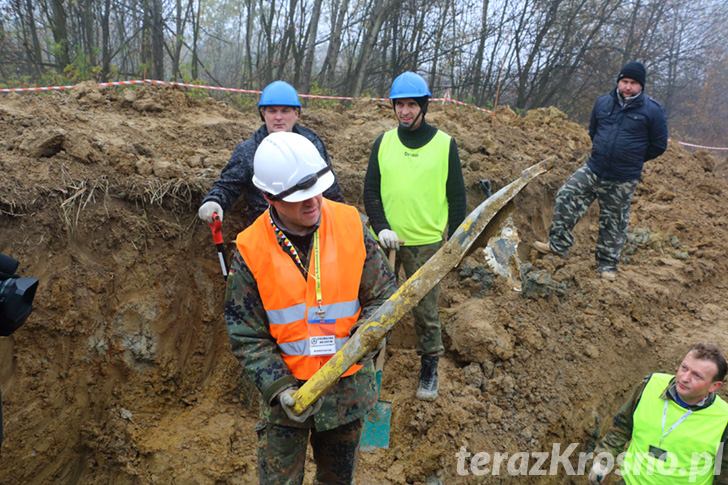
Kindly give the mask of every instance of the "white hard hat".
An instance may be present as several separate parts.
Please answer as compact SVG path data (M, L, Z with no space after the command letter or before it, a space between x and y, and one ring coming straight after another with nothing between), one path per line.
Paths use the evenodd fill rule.
M252 180L255 186L269 195L271 199L292 202L303 201L322 193L334 183L334 176L331 170L311 141L299 134L291 132L274 132L265 137L257 149L254 158L254 174Z

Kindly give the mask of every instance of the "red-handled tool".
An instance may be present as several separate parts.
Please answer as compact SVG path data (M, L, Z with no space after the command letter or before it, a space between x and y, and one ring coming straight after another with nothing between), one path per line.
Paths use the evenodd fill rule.
M228 271L225 256L225 252L224 241L222 231L222 222L217 212L214 212L212 216L213 221L208 224L211 230L213 241L216 246L219 260L224 279L227 279Z

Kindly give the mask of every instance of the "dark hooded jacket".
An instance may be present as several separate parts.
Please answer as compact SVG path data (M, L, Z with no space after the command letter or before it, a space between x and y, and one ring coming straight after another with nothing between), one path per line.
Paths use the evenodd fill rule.
M229 161L222 171L220 177L215 183L202 202L215 201L225 210L230 209L242 193L247 206L243 209L243 219L246 226L251 224L268 206L259 189L253 185L252 180L254 166L253 162L255 153L262 140L269 134L267 128L264 123L253 135L236 146ZM328 165L332 166L323 142L314 131L296 124L292 131L303 136L312 142ZM343 196L336 180L333 185L323 193L324 197L339 202L343 202Z
M610 93L597 98L591 114L589 133L592 140L592 152L587 164L596 175L607 180L617 181L639 180L644 162L657 157L663 153L667 147L668 132L665 114L660 104L643 92L625 105L621 107L616 89Z

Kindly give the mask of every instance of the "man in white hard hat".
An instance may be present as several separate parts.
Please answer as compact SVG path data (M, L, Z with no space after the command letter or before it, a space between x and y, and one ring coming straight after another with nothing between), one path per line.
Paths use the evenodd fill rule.
M260 483L302 483L307 445L310 439L317 467L316 483L352 483L363 418L376 402L375 374L370 356L348 369L334 387L300 416L293 412L293 393L340 349L357 327L395 291L395 279L381 250L365 226L361 214L353 207L323 198L322 194L335 181L330 168L310 141L294 132L272 133L262 141L255 155L253 182L271 206L238 236L227 283L225 316L232 349L248 377L259 389L261 396L261 419L258 429L258 467Z
M254 154L260 144L270 133L281 132L291 132L299 134L311 141L327 164L331 166L328 154L323 142L313 130L300 125L298 121L301 114L301 104L296 90L289 83L279 80L271 83L263 89L258 105L259 114L263 124L251 137L237 145L228 163L222 171L219 178L205 197L198 211L199 218L208 223L212 222L213 213L217 213L222 221L224 211L230 209L242 194L246 204L243 210L243 221L247 227L256 217L265 211L268 205L252 182ZM343 196L335 180L324 193L324 197L337 201L343 202Z

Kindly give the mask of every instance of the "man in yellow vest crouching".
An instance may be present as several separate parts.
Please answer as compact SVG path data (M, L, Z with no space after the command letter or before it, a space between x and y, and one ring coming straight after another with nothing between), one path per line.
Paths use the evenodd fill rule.
M396 290L395 279L381 250L364 225L361 215L354 207L324 199L321 194L335 182L331 169L310 141L295 132L276 132L263 139L255 154L253 182L271 206L238 236L227 284L225 303L225 315L232 351L261 395L261 417L258 427L258 471L260 483L302 484L307 445L310 439L317 468L316 483L352 483L363 418L377 401L374 371L370 355L348 369L332 389L300 416L292 411L294 392L340 349L356 329L356 323L368 317Z
M364 205L371 224L384 248L397 251L396 268L403 266L407 278L415 273L442 245L444 234L452 235L465 218L466 201L462 169L455 139L425 122L425 118L431 93L425 79L413 72L404 72L392 82L390 97L399 126L382 134L375 140L370 156L364 184ZM438 394L438 360L444 350L438 313L439 284L420 301L413 311L417 341L417 353L422 357L417 394L418 399L430 401L435 400Z
M728 367L724 356L718 347L712 344L698 343L691 348L678 367L676 375L655 373L648 376L635 388L629 401L622 406L614 419L612 427L594 452L596 456L589 477L590 484L601 484L614 465L616 456L623 482L629 485L655 484L664 485L697 484L728 483L728 465L724 451L728 421L728 404L715 392L722 386ZM627 451L623 451L629 441Z

